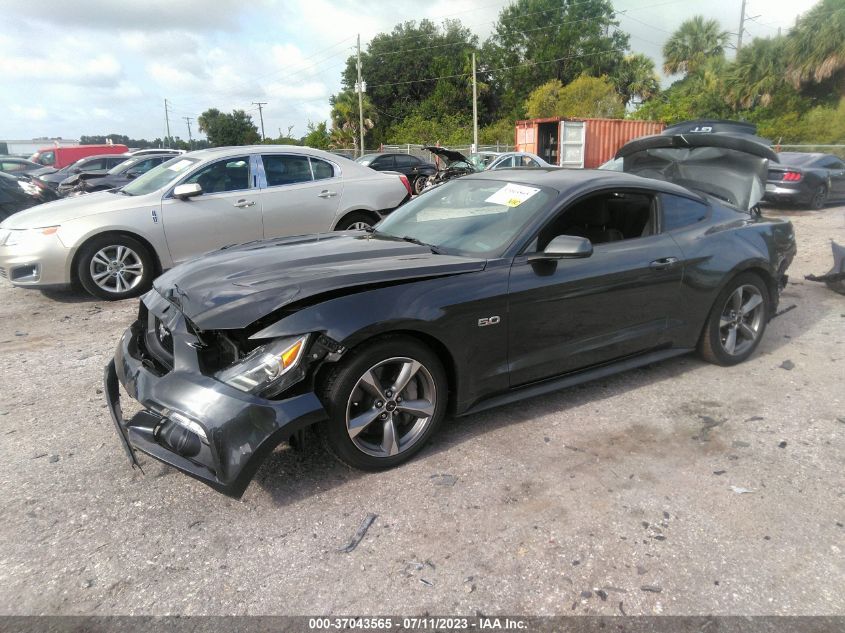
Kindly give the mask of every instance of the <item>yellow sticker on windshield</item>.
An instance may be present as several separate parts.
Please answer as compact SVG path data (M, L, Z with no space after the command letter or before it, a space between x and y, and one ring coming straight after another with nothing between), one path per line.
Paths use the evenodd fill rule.
M504 205L510 207L516 207L520 205L541 190L540 189L512 183L507 183L506 185L487 198L485 201L490 203Z

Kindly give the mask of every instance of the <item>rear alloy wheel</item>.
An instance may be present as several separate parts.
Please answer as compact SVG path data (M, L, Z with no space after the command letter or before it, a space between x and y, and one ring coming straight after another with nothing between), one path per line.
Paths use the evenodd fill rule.
M374 223L371 217L363 213L354 212L343 218L339 224L337 225L335 230L341 231L350 230L365 230L371 228Z
M735 365L745 360L754 352L762 337L768 321L768 292L760 278L752 274L743 274L734 279L720 295L715 303L705 328L705 332L699 345L699 351L706 360L721 365Z
M375 343L359 351L353 351L348 359L330 375L322 392L330 420L319 429L330 451L348 465L366 470L381 470L404 462L422 448L444 416L448 389L442 365L432 352L414 339L390 338Z
M819 185L814 192L810 200L810 205L813 210L819 210L823 209L826 203L828 194L827 189L824 185Z
M114 235L95 239L84 246L77 263L77 276L84 289L91 294L102 299L117 300L136 296L149 289L154 273L154 260L148 249L139 241L127 236Z

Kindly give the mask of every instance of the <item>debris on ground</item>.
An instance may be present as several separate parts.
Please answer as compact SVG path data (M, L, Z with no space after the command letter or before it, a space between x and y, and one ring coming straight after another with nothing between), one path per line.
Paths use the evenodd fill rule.
M435 485L448 486L450 487L455 485L458 480L456 476L446 473L437 474L431 475L430 479L432 479Z
M59 461L59 456L57 455L52 455L51 457L50 455L49 462L51 463L55 463Z
M732 442L732 447L735 448L745 448L750 447L750 443L743 441L736 440Z
M778 445L778 447L782 449L787 447L787 441L781 441Z
M788 360L783 361L779 367L788 371L793 369L795 366L793 362L791 360L787 359Z
M623 601L620 601L618 605L619 610L623 616L627 616L627 614L624 609L623 605Z
M845 248L831 240L832 255L834 260L833 267L825 275L806 275L805 279L810 281L823 282L832 290L837 293L845 295Z
M749 489L732 485L731 484L730 489L737 494L745 494L754 493L755 491L756 490Z
M641 590L645 592L656 593L660 593L662 592L662 588L660 586L654 585L642 585Z
M599 590L596 590L596 594L603 602L607 601L608 596L607 592L601 589L597 589Z
M724 470L716 470L718 471L713 471L713 474L719 476L724 474L728 471Z
M352 552L362 540L378 515L370 513L363 520L355 534L346 546L338 550L339 552L346 553Z
M422 578L418 578L419 582L429 587L433 587L434 585L433 583L425 579Z

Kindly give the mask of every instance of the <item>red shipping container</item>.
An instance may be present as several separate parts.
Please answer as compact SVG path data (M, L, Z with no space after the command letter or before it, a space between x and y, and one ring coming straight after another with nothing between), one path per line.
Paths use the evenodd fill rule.
M566 118L555 117L516 121L515 138L516 150L535 153L551 164L574 168L596 168L613 157L620 147L632 139L644 136L658 134L664 129L665 125L659 122L622 119L584 118Z

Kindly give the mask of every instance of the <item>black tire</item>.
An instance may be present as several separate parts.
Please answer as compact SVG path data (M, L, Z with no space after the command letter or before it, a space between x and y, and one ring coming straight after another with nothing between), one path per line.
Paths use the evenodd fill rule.
M819 210L823 209L827 201L828 193L826 185L819 185L815 190L809 201L810 208L814 210Z
M131 236L119 234L108 234L91 239L81 248L76 267L77 278L85 291L98 298L109 300L119 300L138 296L150 288L157 269L155 258L146 245ZM114 272L98 283L95 279L95 275L102 275L110 270L99 256L104 252L116 255L108 261L109 265L122 263L124 268L115 267ZM118 262L119 256L127 251L120 248L129 250L123 262Z
M421 450L445 417L448 397L448 385L442 363L432 351L420 342L410 337L390 336L363 345L350 351L342 361L324 378L318 392L329 415L328 421L317 425L316 429L327 449L345 464L362 470L375 471L391 468L408 460ZM399 379L399 373L408 360L419 363L420 367L398 394L392 394L389 389ZM432 414L426 417L402 412L402 403L408 404L413 397L413 402L432 404ZM360 386L366 375L374 376L383 395L391 394L383 400ZM372 417L372 422L360 424L357 428L359 433L353 440L348 420ZM397 453L374 454L390 443L388 439L388 426ZM387 386L381 388L382 379ZM411 397L403 399L403 394Z
M698 346L699 353L706 361L723 366L730 366L743 362L753 354L764 334L769 318L770 303L767 285L759 276L753 273L742 273L734 278L720 293L711 309ZM748 305L755 293L762 301L745 315L741 312L734 317L730 316L732 309L737 304L734 300L738 293L740 298L738 303ZM733 337L734 352L729 351L731 346L730 335L731 328L735 330ZM755 334L752 341L744 333L752 330Z
M413 182L412 188L415 194L417 195L421 194L425 187L428 177L423 175L424 176L418 176Z
M349 230L364 229L368 227L371 227L378 222L370 215L363 212L353 212L345 216L344 216L335 228L335 230L342 231Z

